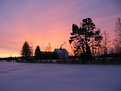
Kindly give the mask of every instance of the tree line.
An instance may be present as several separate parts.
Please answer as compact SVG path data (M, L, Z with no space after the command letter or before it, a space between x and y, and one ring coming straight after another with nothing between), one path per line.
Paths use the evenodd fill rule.
M43 52L41 51L39 46L36 47L34 55L33 56L33 52L32 48L26 40L25 43L24 43L21 51L21 55L22 59L28 60L29 61L33 59L37 60L46 59L54 59L58 58L58 55L54 52Z
M121 20L119 17L116 22L115 29L114 31L116 36L114 42L113 40L113 44L114 48L113 46L112 50L108 44L109 44L108 32L106 31L105 30L103 34L101 30L102 29L97 28L95 24L92 20L91 18L86 18L82 20L79 26L76 24L72 24L72 30L70 34L69 42L74 55L74 58L78 58L78 60L82 60L83 63L85 63L89 61L92 62L95 57L107 57L111 56L112 57L116 57L120 58L121 56ZM29 59L34 58L35 60L44 59L54 59L58 58L57 54L54 52L41 52L40 48L38 45L36 48L34 53L33 54L32 48L27 41L23 44L23 46L21 51L21 55L23 59Z
M103 34L101 31L101 29L97 28L96 27L95 23L93 22L91 18L86 18L82 20L79 26L76 24L72 24L72 32L69 34L71 35L69 41L69 42L71 46L71 48L74 54L75 58L81 59L83 63L84 63L90 60L91 63L95 57L96 57L100 58L98 57L106 58L111 57L116 58L120 58L117 60L121 60L121 19L119 18L117 19L114 32L115 34L115 39L111 41L108 36L110 34L106 31L105 30ZM110 41L114 44L109 45ZM109 47L112 45L113 45L113 48ZM108 31L110 31L109 29Z

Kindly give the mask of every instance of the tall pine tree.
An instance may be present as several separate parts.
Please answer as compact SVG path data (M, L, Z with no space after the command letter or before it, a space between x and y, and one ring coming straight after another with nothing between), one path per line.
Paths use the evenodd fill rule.
M32 51L30 46L28 42L26 41L23 45L21 52L21 56L25 59L30 59L32 56Z
M73 51L76 57L82 57L83 59L83 61L87 61L92 59L91 47L93 43L94 45L94 41L98 41L102 39L102 35L101 37L100 32L99 30L95 30L95 28L96 28L94 23L93 22L91 18L85 18L87 19L83 19L80 25L80 27L77 26L79 25L74 24L72 25L72 29L71 36L69 40L69 42L72 46Z

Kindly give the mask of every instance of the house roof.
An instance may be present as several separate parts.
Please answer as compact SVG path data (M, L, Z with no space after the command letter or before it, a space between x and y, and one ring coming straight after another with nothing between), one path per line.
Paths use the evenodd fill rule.
M68 51L67 50L63 48L64 49L60 48L58 49L57 47L54 51L54 52L59 53L68 53Z

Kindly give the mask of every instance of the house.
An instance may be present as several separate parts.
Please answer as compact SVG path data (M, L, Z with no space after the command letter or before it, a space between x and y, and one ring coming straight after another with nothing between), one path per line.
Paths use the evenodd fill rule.
M65 49L61 47L59 48L61 49L55 49L54 51L58 56L58 58L63 59L69 58L68 57L68 51Z

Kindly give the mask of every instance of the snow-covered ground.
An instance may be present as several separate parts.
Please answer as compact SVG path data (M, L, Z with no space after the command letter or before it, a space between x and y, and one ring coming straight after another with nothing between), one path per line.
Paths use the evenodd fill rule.
M54 64L40 64L22 63L14 63L0 62L0 91L121 91L121 65L76 65Z

